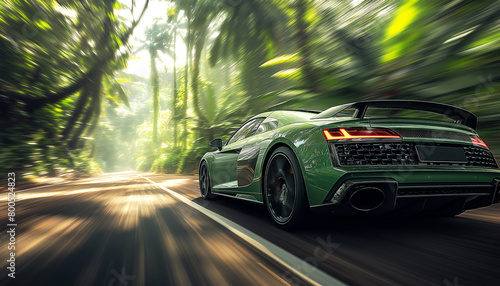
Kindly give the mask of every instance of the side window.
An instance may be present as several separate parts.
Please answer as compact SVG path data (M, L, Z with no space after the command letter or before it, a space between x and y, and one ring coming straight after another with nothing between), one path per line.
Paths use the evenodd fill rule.
M228 145L234 143L250 136L253 136L259 125L264 119L265 118L257 118L249 121L240 127L233 135L229 140L226 145Z
M256 134L258 134L273 130L277 128L278 126L279 120L277 119L268 117L261 123L257 130Z

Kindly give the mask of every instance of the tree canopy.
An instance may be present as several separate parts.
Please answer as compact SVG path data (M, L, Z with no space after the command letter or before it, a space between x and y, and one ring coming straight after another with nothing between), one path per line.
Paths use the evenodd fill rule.
M498 132L500 45L499 1L433 1L427 0L375 1L179 0L163 1L163 16L152 19L144 16L150 1L87 0L83 1L23 1L11 0L0 3L0 51L3 56L0 62L0 108L2 168L34 174L56 175L70 169L89 171L90 166L107 171L123 168L137 168L144 171L193 172L202 154L209 150L208 142L216 137L226 139L248 117L260 112L285 108L302 108L327 109L333 105L367 99L418 99L453 104L478 114L480 132L496 156L500 156L500 139ZM149 52L150 75L140 76L124 72L131 54L135 55L141 49ZM139 37L134 31L140 21L145 21L146 29L140 31L142 40L130 47L130 38Z

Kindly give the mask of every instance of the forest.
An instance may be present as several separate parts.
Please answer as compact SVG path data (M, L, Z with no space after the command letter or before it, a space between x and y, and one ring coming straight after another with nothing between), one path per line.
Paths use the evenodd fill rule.
M0 2L0 171L15 172L27 179L41 176L80 175L126 170L173 173L195 173L201 156L212 149L208 143L215 138L226 140L245 120L258 113L287 108L326 109L335 105L362 100L395 99L424 100L450 104L469 110L478 116L478 132L499 160L500 154L500 2L495 0L474 1L410 0L342 1L314 0L78 0L37 1L8 0ZM130 67L133 60L149 70L141 75Z

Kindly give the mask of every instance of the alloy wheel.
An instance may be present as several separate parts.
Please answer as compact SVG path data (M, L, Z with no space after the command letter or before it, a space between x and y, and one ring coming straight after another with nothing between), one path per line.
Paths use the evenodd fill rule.
M269 210L274 219L279 223L284 223L289 220L293 214L296 198L296 178L294 170L289 158L283 153L277 153L270 159L266 174L266 185L267 191L266 193Z

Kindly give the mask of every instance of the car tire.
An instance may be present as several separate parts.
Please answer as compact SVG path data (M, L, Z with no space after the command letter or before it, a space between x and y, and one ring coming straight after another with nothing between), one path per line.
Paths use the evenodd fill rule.
M211 189L209 172L208 167L207 161L203 161L200 168L199 175L199 185L201 196L203 199L208 200L215 198L216 195L212 194Z
M289 230L299 228L306 219L308 207L308 203L303 176L297 159L292 150L286 147L278 147L271 155L267 161L264 175L263 186L264 201L270 215L273 220L280 228Z

